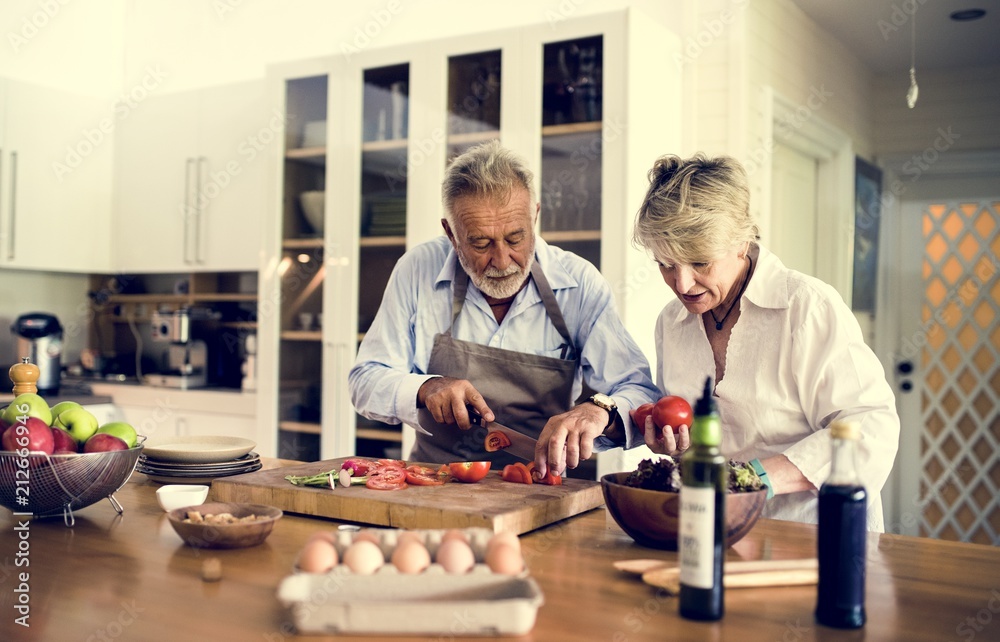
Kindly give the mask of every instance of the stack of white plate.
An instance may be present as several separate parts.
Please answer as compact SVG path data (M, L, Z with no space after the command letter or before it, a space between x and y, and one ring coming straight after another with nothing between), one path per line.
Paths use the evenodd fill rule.
M153 481L175 484L198 484L211 483L211 479L256 471L262 467L259 455L253 451L256 445L254 441L242 438L221 436L186 436L184 437L151 438L146 441L136 468L138 472L145 474Z

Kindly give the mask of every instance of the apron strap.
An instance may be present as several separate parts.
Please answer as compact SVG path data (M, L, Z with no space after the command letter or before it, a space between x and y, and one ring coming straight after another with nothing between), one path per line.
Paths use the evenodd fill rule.
M576 359L577 352L553 291L545 275L537 261L532 264L531 272L546 310L551 321L565 341L560 358Z
M552 323L564 340L560 359L576 359L578 353L573 342L563 315L547 278L537 260L532 263L531 275L535 282L543 304ZM450 336L455 323L464 305L467 294L469 279L468 275L456 260L455 274L453 282L453 313L451 325L445 333Z

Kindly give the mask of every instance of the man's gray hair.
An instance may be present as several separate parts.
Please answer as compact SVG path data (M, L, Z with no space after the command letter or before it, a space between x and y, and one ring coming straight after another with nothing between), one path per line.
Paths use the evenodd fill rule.
M454 159L447 168L445 178L442 184L442 198L446 216L449 223L454 223L452 214L455 201L462 197L470 196L487 198L499 203L505 203L516 188L523 188L528 191L530 203L535 204L535 195L533 187L533 175L523 158L503 146L496 139L473 147Z

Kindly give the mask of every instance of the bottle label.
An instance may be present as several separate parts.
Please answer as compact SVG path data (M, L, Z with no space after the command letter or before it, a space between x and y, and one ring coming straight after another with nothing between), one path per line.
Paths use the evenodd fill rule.
M680 568L680 583L690 586L705 589L713 589L714 553L715 489L711 487L696 487L682 486L680 492L680 534L678 545Z

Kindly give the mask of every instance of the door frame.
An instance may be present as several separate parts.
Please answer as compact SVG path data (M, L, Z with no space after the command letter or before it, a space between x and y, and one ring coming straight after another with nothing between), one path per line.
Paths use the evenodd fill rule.
M923 252L914 252L914 246L922 248L921 225L910 220L927 202L961 199L997 198L1000 194L997 179L1000 174L1000 150L974 151L949 151L933 144L920 152L883 155L877 160L884 172L882 203L882 235L880 269L883 273L878 294L877 309L886 311L876 318L877 353L892 355L886 372L896 396L901 425L900 442L896 460L883 494L886 532L918 536L923 502L920 491L921 469L919 465L922 427L921 393L923 385L919 354L909 354L917 342L913 339L922 332L920 316L923 289L921 266ZM907 359L915 368L909 377L899 375L897 365ZM911 381L912 391L903 393L900 386L904 379ZM908 293L921 293L914 297L906 297ZM915 465L901 465L911 461Z

